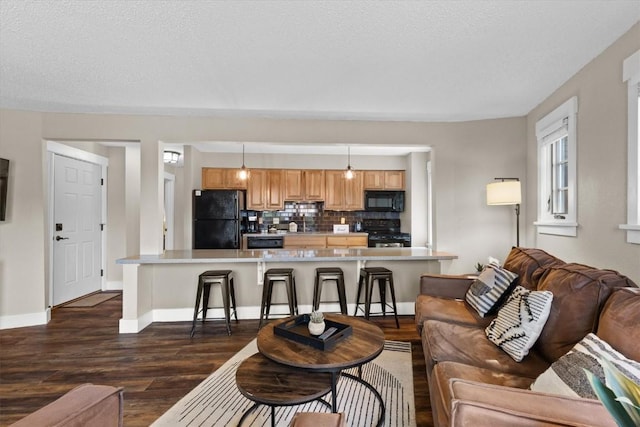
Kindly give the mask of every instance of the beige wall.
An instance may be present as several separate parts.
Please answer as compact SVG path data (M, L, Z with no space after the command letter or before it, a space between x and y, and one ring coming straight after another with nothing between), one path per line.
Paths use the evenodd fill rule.
M527 189L526 208L528 219L528 242L552 253L567 261L584 263L595 266L616 269L640 284L640 246L626 243L625 231L618 229L618 225L626 223L627 199L627 86L622 80L622 65L624 60L640 48L640 24L636 24L632 29L581 70L527 115ZM531 224L536 218L537 145L535 135L535 123L573 95L578 97L577 133L577 166L578 228L577 237L566 237L538 234Z
M232 141L356 144L417 144L432 147L434 202L434 241L436 249L456 253L460 258L446 265L444 272L461 273L472 271L474 264L490 255L503 259L515 240L515 215L511 207L487 207L485 201L485 184L500 176L520 177L524 184L521 246L540 246L567 260L618 269L640 283L640 247L624 243L624 235L616 226L625 222L626 202L626 130L625 93L621 78L622 60L640 46L640 31L637 24L633 29L530 113L527 117L467 122L439 123L261 119L234 117L170 117L80 114L37 113L0 110L0 156L11 159L8 220L0 225L0 326L11 316L43 315L47 308L46 209L44 139L81 140L142 141L143 150L126 149L124 159L124 182L116 178L110 198L125 204L123 221L122 207L109 207L111 230L126 229L125 244L117 237L109 236L109 263L120 256L130 255L144 245L154 248L161 233L161 215L149 212L149 206L156 206L162 179L158 172L156 155L164 142L221 140ZM536 235L531 224L535 220L536 160L534 122L573 94L579 97L578 133L579 229L577 239ZM189 227L191 215L190 190L200 187L200 171L204 157L188 146L184 169L176 175L178 230ZM114 170L122 170L122 155L111 149L107 151ZM177 232L176 247L186 247L191 238L185 232ZM118 267L109 267L107 281L120 279ZM410 222L421 220L413 211ZM140 191L147 197L141 201ZM146 227L142 234L140 224Z

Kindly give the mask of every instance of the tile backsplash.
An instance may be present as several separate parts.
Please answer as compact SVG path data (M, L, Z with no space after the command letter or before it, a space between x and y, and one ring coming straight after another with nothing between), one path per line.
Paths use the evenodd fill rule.
M262 224L260 227L265 230L274 225L274 219L277 218L275 227L280 230L288 230L290 222L295 222L298 227L298 232L333 232L333 224L341 224L341 218L345 218L345 224L350 225L350 231L355 231L355 223L364 219L399 219L399 213L395 212L376 212L354 211L324 211L323 206L323 202L285 202L285 209L278 211L269 211L257 212L258 216L262 218Z

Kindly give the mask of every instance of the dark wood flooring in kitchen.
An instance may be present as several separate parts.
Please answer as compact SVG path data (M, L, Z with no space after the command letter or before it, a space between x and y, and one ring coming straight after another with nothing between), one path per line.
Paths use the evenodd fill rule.
M138 334L120 335L118 331L122 300L121 295L91 308L54 308L50 324L43 326L0 330L0 425L8 425L54 400L77 385L88 382L124 387L124 426L148 426L181 398L256 336L257 320L244 320L232 326L233 336L227 337L223 322L207 323L205 331L199 326L193 339L189 338L190 322L154 323ZM423 354L412 316L403 316L397 330L391 316L374 322L383 328L386 339L412 342L415 397L418 426L432 426Z

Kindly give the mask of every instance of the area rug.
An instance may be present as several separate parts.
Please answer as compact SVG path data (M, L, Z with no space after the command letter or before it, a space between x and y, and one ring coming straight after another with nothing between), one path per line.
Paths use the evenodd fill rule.
M60 308L80 308L93 307L99 304L116 297L120 295L120 292L101 292L99 293L95 293L64 305L60 306Z
M258 352L255 339L224 364L153 423L152 426L236 426L245 411L254 404L239 392L235 384L235 373L238 366L246 357ZM364 365L362 371L362 378L376 388L383 398L386 408L384 422L384 426L416 426L415 415L411 350L411 343L392 341L386 341L383 352L374 360ZM356 381L343 377L338 381L338 411L346 414L347 425L352 427L376 425L380 412L380 405L371 391ZM275 426L288 426L296 412L328 412L329 408L317 401L302 405L277 407L275 413ZM266 427L271 425L270 408L266 406L261 406L244 420L243 427ZM344 371L357 376L357 369ZM331 401L330 393L324 399Z

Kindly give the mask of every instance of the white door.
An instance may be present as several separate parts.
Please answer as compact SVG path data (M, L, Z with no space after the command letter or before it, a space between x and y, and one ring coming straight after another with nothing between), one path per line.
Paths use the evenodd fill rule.
M101 167L98 165L54 154L54 168L53 249L53 305L57 305L101 289Z

